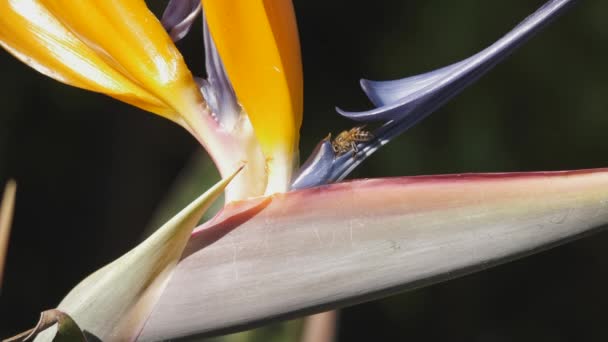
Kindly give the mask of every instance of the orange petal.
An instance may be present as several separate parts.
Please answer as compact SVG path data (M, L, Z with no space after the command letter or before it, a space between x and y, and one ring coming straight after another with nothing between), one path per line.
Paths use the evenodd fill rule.
M190 121L188 117L193 107L202 102L198 89L180 54L158 21L141 0L120 1L14 0L1 0L0 5L0 44L19 59L44 74L65 83L82 88L107 94L118 99L177 121Z
M303 90L301 58L298 34L294 11L291 0L202 0L204 11L210 30L239 101L249 116L268 163L270 192L286 191L294 164L297 160L297 147L302 116Z

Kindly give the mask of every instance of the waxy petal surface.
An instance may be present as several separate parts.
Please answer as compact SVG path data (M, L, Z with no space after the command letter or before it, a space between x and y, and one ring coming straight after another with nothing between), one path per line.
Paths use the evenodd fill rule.
M236 330L277 319L302 315L374 299L473 272L563 243L608 223L608 168L584 171L508 174L476 174L412 177L353 181L292 192L229 205L216 218L194 232L172 278L140 335L142 341L160 340L195 334L216 334Z
M249 117L268 163L269 185L270 192L283 191L288 190L293 166L296 161L300 127L302 119L303 95L302 70L299 41L294 11L291 0L203 0L203 9L213 38L224 66L236 93L238 99Z
M19 59L42 73L67 84L109 95L123 101L164 116L181 123L186 122L193 126L193 116L198 113L202 98L192 77L179 52L157 19L147 8L144 1L138 0L120 1L116 0L102 1L85 0L79 1L57 0L0 0L0 44Z

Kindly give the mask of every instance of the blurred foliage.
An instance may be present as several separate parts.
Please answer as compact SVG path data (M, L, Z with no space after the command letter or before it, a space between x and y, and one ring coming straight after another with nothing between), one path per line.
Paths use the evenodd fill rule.
M0 104L0 182L14 176L20 186L4 284L0 300L0 336L9 336L28 327L43 309L54 307L75 283L94 270L121 255L140 240L146 226L156 225L219 178L193 138L174 124L105 97L59 84L27 68L4 51L0 53ZM608 59L608 1L583 1L455 100L365 162L352 177L371 177L445 173L574 169L608 166L608 71L604 64ZM608 303L608 235L600 234L550 251L470 276L343 310L338 333L341 341L367 340L478 341L608 341L604 313ZM336 105L349 109L364 109L370 106L358 86L358 78L391 79L416 74L460 60L487 46L542 4L541 0L479 1L418 0L352 1L294 0L301 32L305 76L305 119L302 131L301 155L305 157L320 138L354 126L333 112ZM179 44L194 74L204 74L200 31ZM205 170L195 182L187 183L188 176L181 177L181 198L170 188L192 158ZM265 331L283 331L279 324ZM260 332L256 340L270 340ZM295 334L277 335L276 341ZM163 3L155 2L158 11Z
M271 342L298 341L302 328L302 320L293 320L285 322L270 324L270 325L260 328L238 333L212 338L205 339L195 338L188 338L184 339L184 342L196 342L200 341L211 342L258 342L256 341Z

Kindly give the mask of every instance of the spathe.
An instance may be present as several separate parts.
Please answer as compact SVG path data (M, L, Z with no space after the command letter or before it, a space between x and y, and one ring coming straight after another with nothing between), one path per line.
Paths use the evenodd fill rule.
M566 242L597 229L608 222L608 168L582 171L505 174L473 174L360 180L287 193L230 205L217 217L194 232L172 278L140 335L141 341L154 341L198 334L213 335L283 319L366 301L477 271Z

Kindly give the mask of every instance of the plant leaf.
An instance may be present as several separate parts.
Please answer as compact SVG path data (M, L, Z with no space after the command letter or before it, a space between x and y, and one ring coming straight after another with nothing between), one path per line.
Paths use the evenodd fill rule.
M92 274L75 287L60 304L58 308L70 315L85 332L88 337L92 336L103 341L124 341L133 340L137 335L165 285L186 244L193 229L203 214L224 189L241 168L228 177L219 182L189 205L138 246L115 261Z
M140 335L140 341L162 340L198 334L211 335L243 329L271 321L323 311L382 297L471 273L569 241L608 223L608 168L582 171L503 174L473 174L361 180L296 191L267 198L230 205L215 219L194 232L170 281Z

